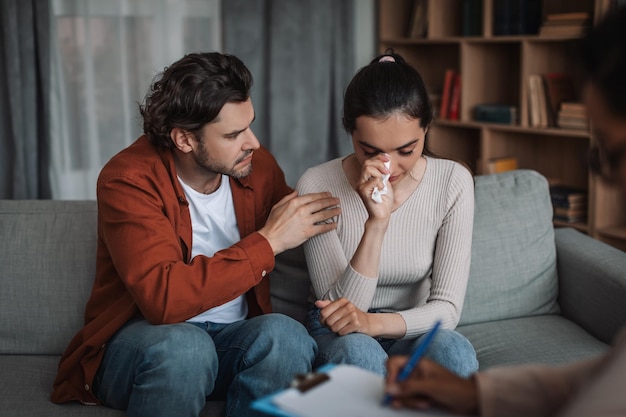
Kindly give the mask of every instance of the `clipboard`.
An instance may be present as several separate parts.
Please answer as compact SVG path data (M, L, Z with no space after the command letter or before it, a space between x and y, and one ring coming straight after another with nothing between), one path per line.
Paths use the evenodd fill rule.
M255 401L251 404L252 408L270 415L281 417L308 417L331 416L354 417L387 417L452 416L454 415L440 410L398 410L382 405L384 394L384 377L352 365L326 365L313 374L295 381L291 387L279 392Z

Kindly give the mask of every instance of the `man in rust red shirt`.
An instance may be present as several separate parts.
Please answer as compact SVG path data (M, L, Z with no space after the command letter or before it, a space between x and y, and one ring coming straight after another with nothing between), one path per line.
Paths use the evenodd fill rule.
M287 184L274 158L260 144L250 127L256 115L249 95L253 77L243 63L234 56L217 53L189 54L167 68L153 85L140 109L145 134L110 160L100 174L97 185L98 215L98 237L96 275L92 293L86 307L84 327L76 334L61 359L52 397L53 402L81 401L126 410L129 416L198 416L208 399L226 399L226 416L254 415L249 408L250 401L285 387L296 373L309 372L316 352L316 345L301 324L283 315L271 313L268 277L274 266L274 255L299 245L312 236L332 230L337 223L325 221L339 214L338 200L325 193L298 196Z

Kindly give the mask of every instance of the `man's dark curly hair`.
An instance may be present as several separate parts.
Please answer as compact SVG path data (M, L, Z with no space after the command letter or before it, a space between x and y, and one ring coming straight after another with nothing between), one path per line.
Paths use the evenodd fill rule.
M202 127L215 119L225 104L231 102L244 102L249 98L253 80L250 72L238 58L232 55L211 52L189 54L165 69L153 83L143 103L139 108L143 121L143 130L155 147L169 149L174 146L169 134L173 128L180 128L189 131L197 137Z

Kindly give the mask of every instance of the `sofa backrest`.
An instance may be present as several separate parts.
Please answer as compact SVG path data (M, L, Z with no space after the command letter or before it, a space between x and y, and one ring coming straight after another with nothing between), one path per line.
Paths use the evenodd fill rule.
M467 324L518 317L555 313L559 311L557 303L558 287L554 230L552 221L553 213L547 179L533 170L516 170L498 174L475 176L475 210L470 275L460 324Z
M59 354L63 352L75 332L82 326L85 304L88 298L94 277L96 248L96 201L12 200L0 200L0 307L2 318L0 325L0 354Z
M97 210L95 201L13 200L0 200L0 263L0 307L2 314L0 325L0 354L60 354L83 322L84 308L90 293L95 269ZM463 324L558 312L557 297L558 289L552 211L546 178L533 171L519 170L500 174L475 177L476 200L470 277L461 320ZM287 314L301 321L305 318L310 285L302 246L279 255L271 278L272 300L275 311Z

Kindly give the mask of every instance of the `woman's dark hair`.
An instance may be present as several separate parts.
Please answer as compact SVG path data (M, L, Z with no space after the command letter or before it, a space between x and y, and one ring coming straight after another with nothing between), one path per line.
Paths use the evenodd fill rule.
M170 133L173 128L179 128L191 131L197 138L201 127L215 119L225 104L231 102L244 102L249 98L252 81L251 73L239 59L232 55L211 52L189 54L165 69L151 87L145 99L144 104L139 107L143 122L143 130L153 144L160 148L173 148L173 143L170 138Z
M626 5L615 10L608 12L596 26L581 40L579 52L586 80L595 86L608 106L609 110L617 116L626 116L626 56Z
M359 70L348 85L344 95L343 124L346 131L351 135L356 127L356 119L361 116L366 116L384 119L394 113L399 112L411 118L420 119L420 126L424 128L429 126L433 118L432 106L423 79L416 69L407 63L400 55L389 49L386 53L375 58L366 66ZM430 154L425 145L424 152Z

